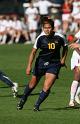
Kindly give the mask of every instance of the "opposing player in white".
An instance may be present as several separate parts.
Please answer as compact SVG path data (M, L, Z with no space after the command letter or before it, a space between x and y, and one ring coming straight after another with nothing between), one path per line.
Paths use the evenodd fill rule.
M73 48L73 45L74 43L70 45L70 47L75 49L73 52L71 59L71 70L73 70L74 76L74 77L73 81L71 85L70 98L69 106L72 107L76 106L75 105L75 100L79 105L80 103L79 95L80 93L80 50L78 47L77 49L75 45ZM76 42L79 43L80 41L80 29L77 34L76 32L75 38L76 36L77 40Z
M32 5L34 4L32 3L30 3L30 5L25 11L26 23L28 24L28 28L31 41L34 43L34 42L36 38L36 34L37 36L36 32L38 27L38 9Z

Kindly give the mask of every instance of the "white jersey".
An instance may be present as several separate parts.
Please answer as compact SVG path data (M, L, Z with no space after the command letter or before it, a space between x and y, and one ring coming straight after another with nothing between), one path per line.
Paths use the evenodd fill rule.
M6 23L5 25L6 21L4 20L0 20L0 32L4 32L6 29Z
M75 68L76 66L80 66L80 55L77 51L77 50L76 48L73 52L71 59L71 70ZM80 29L76 34L75 36L78 40L75 42L79 43L80 39L79 41L80 37ZM79 50L79 49L78 48L78 50Z
M80 3L80 1L73 1L73 9L72 14L74 15L79 13L80 11L80 7L79 9Z
M73 1L73 8L72 15L74 18L75 19L80 19L80 0L78 1Z
M38 13L38 12L37 8L32 8L30 7L25 10L25 15L29 16L28 17L28 21L35 20L36 16Z
M49 13L48 8L52 6L52 3L48 1L44 0L45 1L40 0L39 2L34 3L34 6L39 8L39 11L40 15L48 15L48 11Z
M80 29L75 35L76 38L79 39L80 39Z
M5 25L4 23L6 30L10 30L11 27L12 29L12 20L5 20Z
M37 19L38 12L37 8L31 7L30 7L26 9L25 14L26 16L27 14L28 25L28 29L31 30L36 30L37 28L38 23L36 17Z
M22 28L21 21L19 20L15 20L17 21L13 21L12 25L13 29L18 30L22 30Z

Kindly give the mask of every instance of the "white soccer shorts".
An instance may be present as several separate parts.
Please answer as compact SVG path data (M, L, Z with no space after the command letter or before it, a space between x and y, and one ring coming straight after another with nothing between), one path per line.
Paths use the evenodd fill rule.
M74 50L71 58L71 70L75 68L76 66L80 66L80 55L75 51L77 50Z

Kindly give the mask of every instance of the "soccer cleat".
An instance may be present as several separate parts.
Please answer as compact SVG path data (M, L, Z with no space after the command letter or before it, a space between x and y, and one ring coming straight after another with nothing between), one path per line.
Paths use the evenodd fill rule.
M75 105L73 100L70 100L69 105L69 107L74 107Z
M12 87L13 96L14 98L17 97L18 89L18 84L14 82L13 84L15 85Z
M75 102L79 104L80 104L80 100L78 95L76 95L75 98Z
M21 99L17 106L17 110L22 110L24 104L24 100Z
M39 106L37 106L35 105L33 110L36 111L40 111Z

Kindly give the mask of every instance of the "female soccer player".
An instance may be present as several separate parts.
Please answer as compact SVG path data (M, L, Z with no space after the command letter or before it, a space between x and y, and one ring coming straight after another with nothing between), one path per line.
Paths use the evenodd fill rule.
M69 48L74 48L74 49L71 59L71 70L73 70L74 76L74 77L73 81L71 85L70 98L69 106L72 107L76 106L75 105L75 100L79 105L80 103L80 97L79 99L80 91L80 30L76 33L75 38L77 39L76 43L73 43L69 45L71 47Z
M28 97L33 90L36 86L38 83L40 79L44 74L45 77L44 84L41 92L40 93L38 98L34 106L34 110L37 111L39 111L40 104L47 98L50 92L50 90L55 81L58 77L58 74L62 65L63 67L65 64L66 57L68 49L66 39L61 34L54 32L54 23L51 19L47 18L44 18L42 24L42 30L43 30L41 34L37 37L36 42L35 42L30 55L28 65L26 70L26 74L29 75L32 67L32 63L39 48L40 50L40 51L35 63L35 66L33 70L33 74L31 79L29 83L26 87L24 91L24 93L17 106L17 109L20 110L22 109ZM60 57L60 51L61 47L63 48L62 54Z

